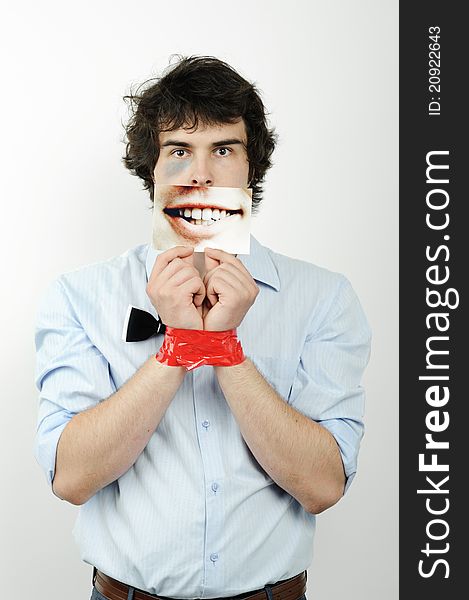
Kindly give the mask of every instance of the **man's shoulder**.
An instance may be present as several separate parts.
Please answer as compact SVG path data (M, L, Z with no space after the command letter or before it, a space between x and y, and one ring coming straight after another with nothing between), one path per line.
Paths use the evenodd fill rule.
M282 254L264 246L278 274L280 295L279 299L287 305L294 301L297 315L306 314L311 314L313 319L312 323L323 323L327 319L333 319L340 314L348 314L353 316L353 320L356 326L360 326L362 331L369 332L369 326L357 295L349 279L343 274L304 260Z
M268 254L277 271L279 277L281 288L307 288L316 293L320 291L327 296L335 291L348 280L342 273L334 271L309 261L293 257L277 252L266 246L262 246Z
M148 244L140 244L129 249L116 256L84 265L77 268L62 273L59 278L60 279L72 282L91 278L104 276L108 273L117 275L124 270L142 267L145 268L145 262L148 250Z
M122 282L145 274L145 263L149 247L148 244L140 244L110 258L81 266L75 269L64 272L56 279L66 288L73 289L86 288L91 293L99 287L118 284Z

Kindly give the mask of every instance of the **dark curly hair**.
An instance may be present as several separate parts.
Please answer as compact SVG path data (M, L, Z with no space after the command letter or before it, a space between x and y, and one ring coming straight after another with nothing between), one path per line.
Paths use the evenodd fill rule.
M125 167L144 181L144 189L149 190L152 204L154 200L154 189L153 172L159 156L159 132L170 131L184 127L189 130L197 128L199 123L207 126L235 122L241 117L244 121L247 134L247 155L249 163L249 185L252 189L252 211L255 212L262 198L262 186L266 172L272 165L271 158L277 139L274 129L268 129L265 107L254 84L250 83L242 77L228 64L214 57L206 56L196 56L182 57L178 55L179 61L165 70L162 77L148 80L139 86L135 92L122 98L130 102L131 116L125 128L126 150L123 160Z

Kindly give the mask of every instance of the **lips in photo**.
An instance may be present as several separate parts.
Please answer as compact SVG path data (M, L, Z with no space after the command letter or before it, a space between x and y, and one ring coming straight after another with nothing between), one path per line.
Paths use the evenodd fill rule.
M164 250L177 245L193 246L196 251L202 251L206 245L233 253L249 253L249 243L252 190L245 188L156 185L153 224L153 245L155 249Z

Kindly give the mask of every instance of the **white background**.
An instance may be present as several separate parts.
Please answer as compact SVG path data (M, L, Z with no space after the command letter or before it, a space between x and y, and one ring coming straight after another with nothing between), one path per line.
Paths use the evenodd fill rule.
M128 115L122 98L132 86L160 73L173 53L216 55L258 85L280 137L260 214L254 219L253 232L260 241L275 250L346 274L358 293L373 330L373 352L364 382L367 390L366 431L359 462L359 472L344 500L318 517L314 560L308 576L308 600L385 600L397 598L398 451L397 274L398 12L397 0L360 0L275 2L261 1L216 2L207 0L166 2L108 0L75 2L21 0L2 8L0 34L2 63L1 92L1 263L2 267L1 354L2 410L1 414L0 575L2 598L49 600L82 600L90 598L92 568L81 561L71 531L79 509L53 496L32 454L37 414L37 392L34 386L34 323L37 300L47 284L60 273L113 256L150 239L151 216L149 200L138 179L125 170L120 160L124 151L122 122Z

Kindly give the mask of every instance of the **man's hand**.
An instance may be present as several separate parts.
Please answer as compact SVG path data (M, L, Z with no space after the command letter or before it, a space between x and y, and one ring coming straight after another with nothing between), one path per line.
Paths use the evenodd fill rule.
M256 299L259 289L251 275L238 258L230 254L218 249L205 248L205 263L207 271L203 281L206 291L206 296L203 306L203 326L205 330L216 331L223 331L236 328L240 325L245 315Z
M203 329L202 306L205 296L205 287L199 274L193 263L193 247L176 246L158 255L152 270L146 289L147 294L163 323L171 327L185 329Z

